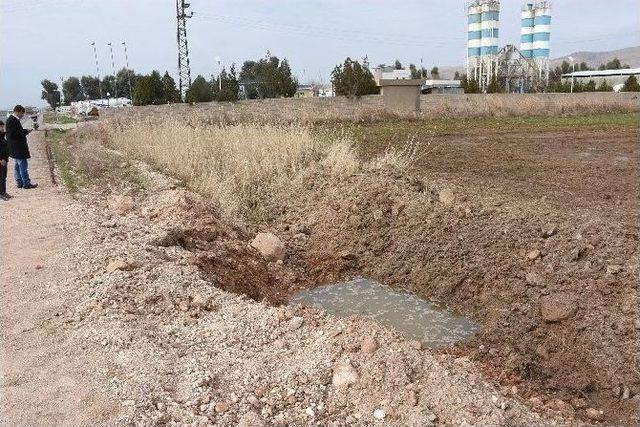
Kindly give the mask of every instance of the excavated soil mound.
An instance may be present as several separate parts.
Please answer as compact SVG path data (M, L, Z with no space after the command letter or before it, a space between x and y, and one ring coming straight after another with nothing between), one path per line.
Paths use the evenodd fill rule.
M383 283L417 292L424 297L436 300L482 323L484 329L470 342L450 351L468 355L485 366L486 373L508 389L513 386L535 406L543 403L567 413L585 417L585 404L603 406L611 417L621 416L626 422L634 417L637 400L621 399L619 395L626 386L632 396L639 391L638 372L635 368L635 308L638 303L634 277L638 274L637 230L599 217L591 211L553 215L543 206L523 205L519 202L487 203L473 194L412 178L391 169L370 169L339 182L319 172L311 172L298 183L279 225L279 231L289 242L289 262L307 274L307 280L300 280L288 291L295 292L295 287L336 281L350 274L363 274Z
M538 415L484 381L467 358L435 354L393 332L359 318L340 319L301 307L276 307L216 289L236 282L235 292L258 290L268 286L284 291L294 287L287 283L287 263L266 263L249 245L252 235L222 220L210 206L197 196L178 189L164 189L140 198L107 194L87 196L74 235L73 251L87 279L74 284L72 288L85 295L83 304L72 308L74 328L86 352L96 351L113 361L107 366L101 366L95 375L109 385L109 392L121 402L115 425L280 426L292 425L353 426L385 425L398 426L468 425L566 425L561 421ZM201 276L216 278L213 283Z

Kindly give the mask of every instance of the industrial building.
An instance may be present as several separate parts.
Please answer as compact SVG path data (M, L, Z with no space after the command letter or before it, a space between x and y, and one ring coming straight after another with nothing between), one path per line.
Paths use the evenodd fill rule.
M464 92L460 80L440 80L428 79L423 82L421 89L421 94L463 94Z
M477 81L480 88L485 91L494 77L508 92L524 92L535 86L543 86L548 82L549 72L551 5L550 1L541 1L534 3L526 3L522 8L520 19L521 24L520 49L511 43L499 49L499 30L500 4L499 0L472 0L467 7L468 32L467 37L467 77Z
M579 82L585 84L592 80L598 85L604 81L611 86L621 85L625 83L629 77L633 75L640 79L640 68L629 68L627 69L599 70L581 71L563 74L561 78L565 81L570 81Z

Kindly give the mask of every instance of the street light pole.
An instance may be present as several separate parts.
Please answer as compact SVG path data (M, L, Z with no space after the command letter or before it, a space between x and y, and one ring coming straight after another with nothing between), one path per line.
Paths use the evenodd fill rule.
M571 88L571 92L572 94L574 90L575 72L575 62L573 57L571 56L569 56L569 58L572 64L572 71Z
M98 60L97 51L95 42L90 43L93 47L94 55L95 59L96 69L99 86L99 93L101 101L102 103L103 96L102 92L102 88L100 76L100 70Z
M127 74L128 79L129 93L129 98L132 102L132 93L131 78L131 74L129 69L128 52L126 42L122 42L123 47L124 45L125 58Z
M109 46L112 65L113 74L114 78L114 98L116 99L118 98L117 83L117 76L115 66L113 51L112 43L108 41L107 45Z
M218 68L219 74L218 72L219 89L219 93L220 93L222 89L221 72L221 61L220 57L216 57Z

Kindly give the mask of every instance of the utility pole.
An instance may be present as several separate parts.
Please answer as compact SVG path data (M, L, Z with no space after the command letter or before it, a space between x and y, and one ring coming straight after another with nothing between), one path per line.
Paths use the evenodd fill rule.
M218 57L217 55L216 60L218 67L218 75L219 93L221 92L222 88L221 74L222 70L221 65L221 60L219 56Z
M125 61L126 67L128 80L129 92L129 98L133 103L132 96L131 74L131 73L129 69L128 52L126 42L122 42L123 47L124 45Z
M101 103L103 98L101 81L100 76L100 70L98 60L97 51L95 42L90 43L93 47L94 54L96 67L97 76L99 84L99 92L101 101Z
M62 75L60 78L61 84L59 92L60 94L60 99L59 103L61 107L63 104L63 89L64 79Z
M117 76L115 66L113 51L113 47L111 41L106 44L109 46L112 65L113 74L114 78L114 98L116 99L118 98L117 81Z
M184 0L176 0L177 30L178 60L179 91L183 101L187 90L191 84L189 57L187 35L187 31L186 20L193 17L194 13L187 14L186 11L191 5Z

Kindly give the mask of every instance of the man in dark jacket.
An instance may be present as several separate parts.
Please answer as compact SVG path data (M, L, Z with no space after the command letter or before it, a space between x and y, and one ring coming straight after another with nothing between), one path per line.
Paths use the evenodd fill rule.
M30 154L26 136L31 132L22 128L21 120L25 113L25 108L20 105L15 105L13 112L7 119L6 126L6 137L9 149L9 156L15 160L15 177L18 188L30 189L38 187L36 183L31 183L28 172L28 161Z
M6 193L6 181L8 165L8 148L7 143L5 137L5 126L4 122L0 121L0 200L5 201L9 200L12 197Z

